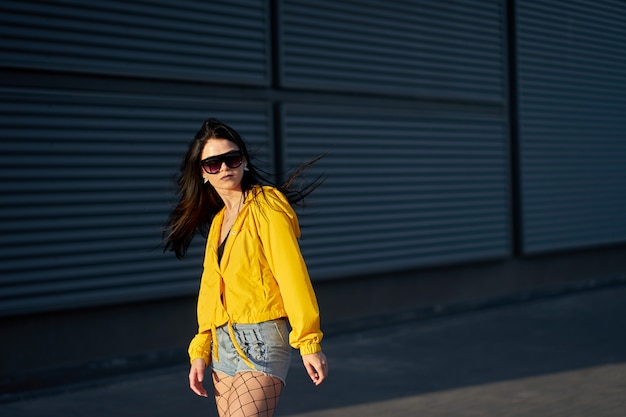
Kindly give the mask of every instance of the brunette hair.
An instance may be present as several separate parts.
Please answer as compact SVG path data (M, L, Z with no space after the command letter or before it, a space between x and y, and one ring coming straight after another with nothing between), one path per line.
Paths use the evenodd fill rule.
M220 196L209 182L204 182L201 172L200 161L202 151L207 141L211 139L224 139L233 142L243 154L248 168L244 170L241 186L244 194L257 185L270 185L275 187L284 194L291 205L303 205L304 198L316 189L325 180L321 176L311 182L296 185L298 179L303 172L324 156L319 156L297 168L283 184L277 186L267 179L267 175L253 165L246 144L238 132L220 120L211 118L204 121L201 128L190 143L180 168L180 173L177 180L179 201L170 214L164 230L165 251L169 250L174 252L177 258L182 259L185 255L196 232L206 236L214 215L221 210L224 204Z

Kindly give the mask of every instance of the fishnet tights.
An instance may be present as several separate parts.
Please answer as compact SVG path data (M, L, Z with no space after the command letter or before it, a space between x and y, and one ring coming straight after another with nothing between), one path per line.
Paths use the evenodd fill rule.
M283 385L279 379L262 374L258 372L249 371L237 373L233 378L220 373L212 372L217 409L220 417L272 417L279 399Z

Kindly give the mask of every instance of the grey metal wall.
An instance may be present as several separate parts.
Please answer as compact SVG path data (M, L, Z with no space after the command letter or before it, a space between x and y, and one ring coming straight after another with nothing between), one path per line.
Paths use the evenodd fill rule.
M311 107L285 102L281 115L288 164L293 166L312 154L329 153L314 171L329 178L312 199L312 207L300 213L303 230L302 247L315 278L349 276L471 260L503 257L510 254L509 159L506 107L505 9L502 2L467 1L453 2L427 1L382 3L377 1L333 2L284 1L280 10L280 84L285 87L337 92L358 92L372 95L345 103L326 102ZM376 101L379 96L404 98L408 101L391 105Z
M508 168L505 124L501 116L467 112L420 112L408 109L373 109L335 106L317 107L286 105L283 111L289 161L304 160L307 154L329 152L313 171L327 176L326 182L311 198L311 205L299 215L303 231L302 248L317 278L371 274L472 260L506 257L510 250Z
M549 1L525 0L516 2L516 23L519 105L519 130L522 251L527 254L626 242L626 118L626 4L622 1Z
M312 206L301 212L302 246L314 279L340 278L363 273L383 273L403 269L510 256L509 158L506 81L506 34L504 1L465 0L452 3L430 0L379 2L363 0L342 2L264 1L195 2L62 0L53 2L3 1L0 25L0 90L3 95L0 136L0 234L0 315L194 294L200 272L201 242L197 241L189 260L180 263L159 250L161 228L173 199L172 180L187 144L204 118L217 115L238 128L260 153L269 170L289 168L323 151L329 154L310 174L325 173L329 180L311 199Z
M266 106L225 103L211 107L180 97L143 97L101 93L79 94L45 91L11 92L4 89L0 120L0 191L2 195L0 249L0 312L5 313L36 311L189 294L196 291L202 248L197 245L186 261L181 262L162 254L160 243L162 226L174 199L171 184L187 144L208 112L240 126L252 144L266 149L271 135L270 114Z
M0 14L2 65L15 68L55 70L111 76L128 76L145 78L178 79L201 82L218 82L240 84L267 85L271 74L269 48L269 3L261 0L205 1L182 0L174 2L160 0L140 1L117 0L84 2L79 0L64 0L43 2L28 0L4 0Z
M9 74L1 81L0 150L0 315L192 294L197 290L202 248L198 243L183 263L161 253L161 229L173 201L173 180L188 143L207 116L218 116L238 127L268 164L272 164L272 125L271 106L260 100L216 99L209 94L183 93L159 83L159 79L195 82L268 85L270 77L268 5L264 1L211 2L106 1L82 2L65 0L56 2L3 1L0 17L1 68ZM63 84L55 85L64 76Z
M281 85L290 88L308 88L338 91L370 92L388 95L465 99L473 102L483 100L499 103L504 102L504 9L502 1L467 0L451 2L429 0L380 2L376 0L342 1L323 0L314 2L303 0L280 1L279 54L281 65L279 74Z

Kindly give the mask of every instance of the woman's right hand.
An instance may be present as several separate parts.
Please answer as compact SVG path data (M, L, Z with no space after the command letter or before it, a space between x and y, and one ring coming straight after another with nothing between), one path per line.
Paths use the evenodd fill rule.
M192 361L190 370L189 375L189 382L191 390L195 392L198 396L208 397L208 394L206 390L203 385L204 378L206 366L205 360L201 358L197 358Z

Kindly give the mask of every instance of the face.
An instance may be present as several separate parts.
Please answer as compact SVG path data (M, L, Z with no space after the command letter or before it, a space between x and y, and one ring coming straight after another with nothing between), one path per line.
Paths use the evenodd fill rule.
M238 167L232 168L228 166L226 162L222 161L219 162L220 167L218 172L214 174L210 174L200 167L203 178L207 179L219 194L230 191L241 191L241 182L243 177L244 169L246 162L243 158L242 163ZM234 151L239 151L239 148L231 141L224 139L209 139L206 143L201 154L201 160L205 160L209 158L221 156Z

